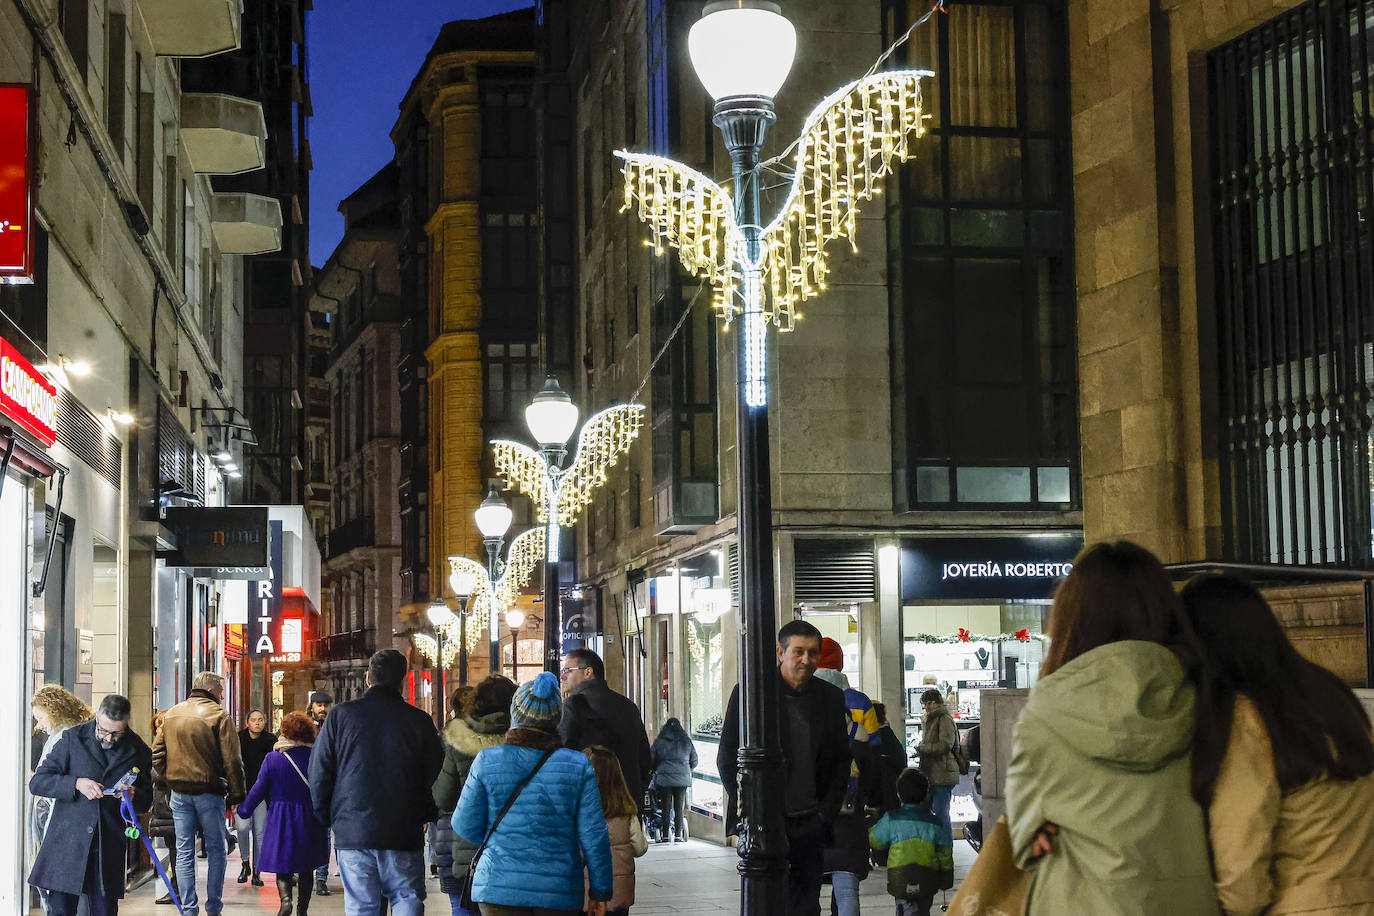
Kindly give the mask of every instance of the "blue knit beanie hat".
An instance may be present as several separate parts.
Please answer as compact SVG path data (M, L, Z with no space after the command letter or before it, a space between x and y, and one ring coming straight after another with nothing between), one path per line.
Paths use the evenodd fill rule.
M557 730L562 715L562 700L559 679L553 674L546 671L519 686L511 704L511 719L513 727L531 727L551 731Z

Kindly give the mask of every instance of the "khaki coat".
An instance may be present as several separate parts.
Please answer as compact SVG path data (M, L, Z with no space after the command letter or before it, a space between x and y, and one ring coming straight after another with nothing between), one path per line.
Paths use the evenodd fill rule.
M1269 734L1255 706L1244 696L1237 698L1227 752L1220 770L1207 816L1219 900L1226 914L1374 914L1374 773L1353 781L1318 780L1283 795L1278 785Z

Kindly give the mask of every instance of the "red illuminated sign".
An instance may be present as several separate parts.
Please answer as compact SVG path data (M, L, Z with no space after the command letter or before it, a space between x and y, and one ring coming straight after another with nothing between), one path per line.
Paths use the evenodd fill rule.
M25 84L0 84L0 279L23 282L32 281L33 171L33 144L31 108L32 88Z
M46 445L52 445L55 441L56 388L4 339L0 337L0 413L12 420Z

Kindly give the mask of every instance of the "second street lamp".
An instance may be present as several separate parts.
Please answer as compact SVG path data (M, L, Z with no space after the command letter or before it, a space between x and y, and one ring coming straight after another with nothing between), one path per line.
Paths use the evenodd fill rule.
M498 568L500 550L513 519L512 511L493 486L484 500L475 512L476 523L483 536L488 555L488 581L495 584L498 580L501 572ZM487 603L487 617L489 633L489 673L495 674L500 672L498 602L494 587L486 591ZM514 656L515 649L513 645L512 650Z
M554 376L550 375L543 389L525 410L526 423L539 448L540 457L544 460L548 473L550 494L555 493L554 484L566 454L566 446L576 426L579 412L568 394L562 390ZM557 672L561 662L562 642L559 570L560 554L559 544L560 528L556 516L556 500L550 499L546 532L545 559L544 612L545 671Z

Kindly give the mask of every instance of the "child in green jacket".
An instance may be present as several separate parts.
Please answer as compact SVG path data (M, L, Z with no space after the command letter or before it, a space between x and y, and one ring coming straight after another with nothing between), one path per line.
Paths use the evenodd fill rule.
M869 831L870 846L875 850L887 852L887 881L889 893L896 899L898 916L929 916L936 891L953 887L953 852L949 832L925 804L929 788L928 780L919 770L905 769L897 779L897 792L902 807L885 814Z

